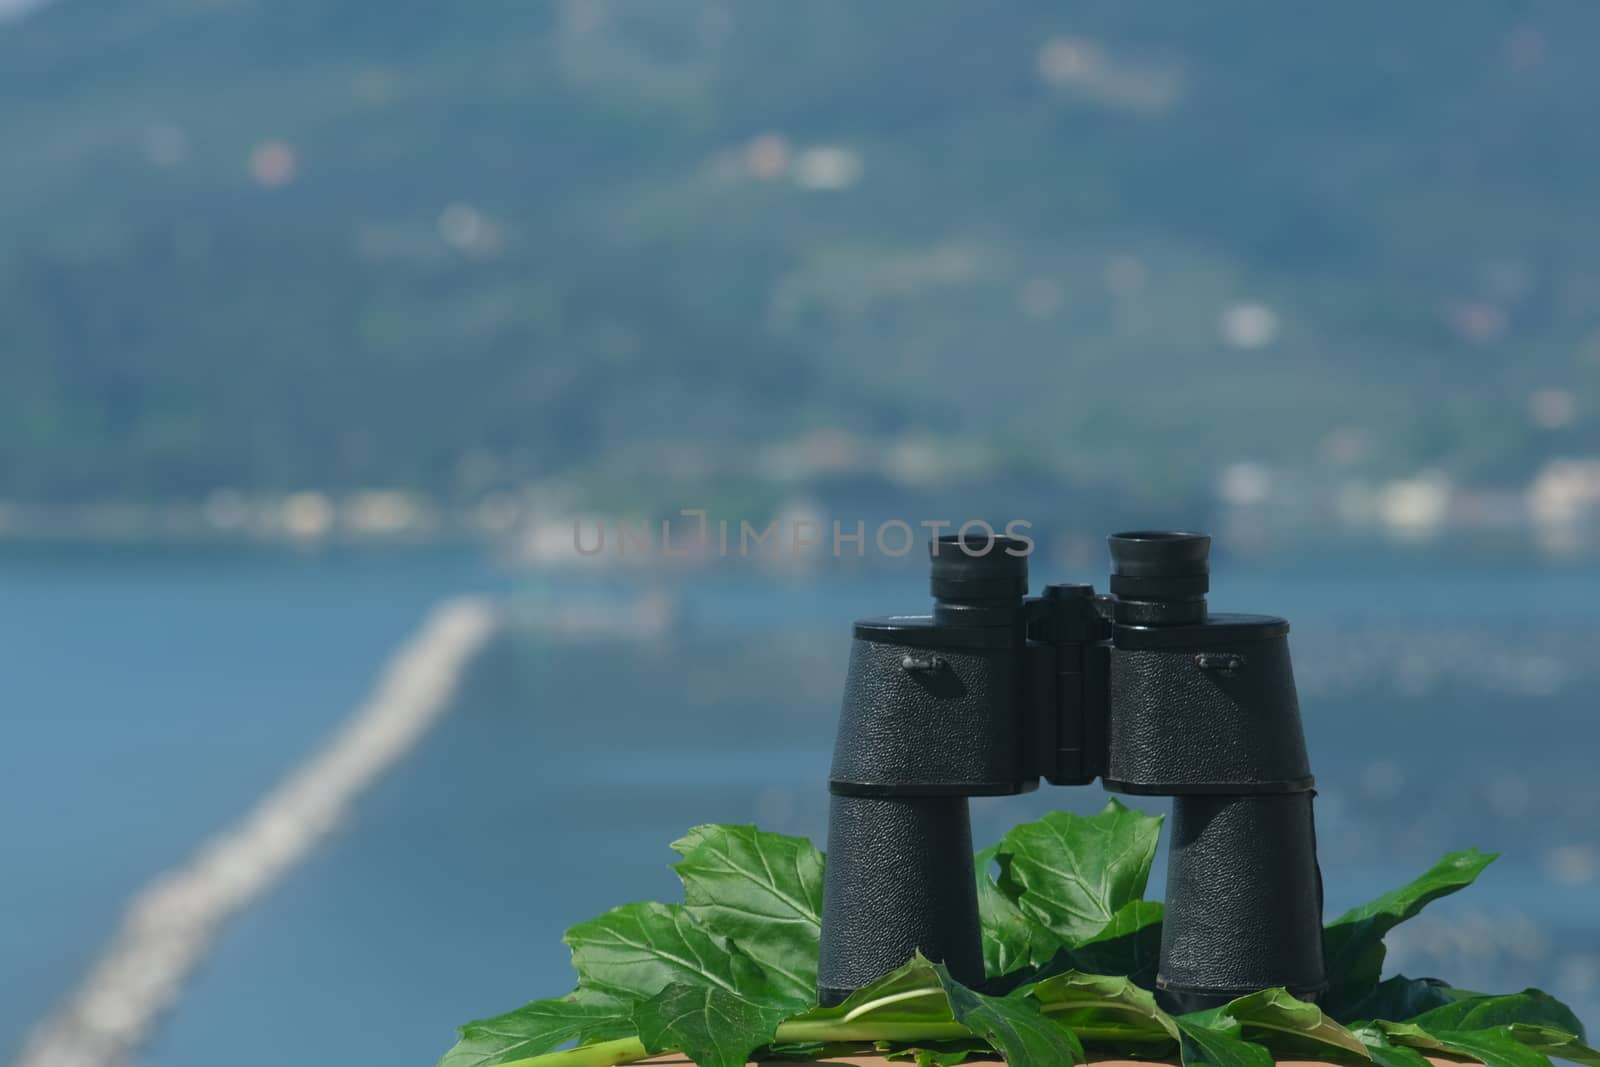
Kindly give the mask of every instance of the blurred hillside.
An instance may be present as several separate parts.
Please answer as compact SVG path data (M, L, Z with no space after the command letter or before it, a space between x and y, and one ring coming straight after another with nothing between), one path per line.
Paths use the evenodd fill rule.
M1323 487L1436 472L1457 484L1521 489L1554 457L1600 454L1595 385L1600 377L1600 141L1591 136L1600 9L1581 0L1523 5L1187 5L780 2L368 4L347 0L57 0L0 26L0 498L29 502L203 498L212 493L400 487L451 503L554 478L620 497L669 485L1030 476L1209 495L1226 471L1262 472Z

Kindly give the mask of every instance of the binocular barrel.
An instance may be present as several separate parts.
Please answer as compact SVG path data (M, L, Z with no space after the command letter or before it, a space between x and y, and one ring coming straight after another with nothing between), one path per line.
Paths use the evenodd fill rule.
M921 951L968 985L985 981L966 798L1027 792L1043 778L1055 784L1085 784L1097 777L1112 792L1174 796L1157 994L1170 1009L1195 1011L1273 985L1312 999L1322 991L1321 892L1311 807L1313 792L1282 618L1207 612L1209 537L1186 533L1139 532L1112 536L1112 597L1096 596L1089 585L1049 585L1041 597L1027 598L1027 544L1005 538L944 537L932 543L933 614L857 620L830 782L832 796L818 993L822 1004L833 1004Z
M1157 995L1165 1008L1176 1013L1208 1009L1263 988L1282 986L1303 999L1315 999L1325 988L1321 933L1322 887L1315 852L1311 791L1247 796L1179 795L1173 801Z
M966 797L876 797L834 796L830 804L827 867L838 865L844 877L824 877L824 929L819 958L819 1001L825 1005L837 1004L858 988L904 964L918 948L927 958L943 961L956 979L974 985L984 977L968 806Z

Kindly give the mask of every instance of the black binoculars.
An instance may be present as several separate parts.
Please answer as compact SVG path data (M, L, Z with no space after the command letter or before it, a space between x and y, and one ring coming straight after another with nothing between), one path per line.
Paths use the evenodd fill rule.
M1200 1010L1276 985L1313 1000L1326 985L1310 773L1283 618L1207 612L1209 536L1182 532L1129 532L1110 536L1110 596L1086 584L1055 584L1028 598L1028 541L990 535L940 537L931 543L933 614L857 620L833 763L818 993L822 1004L834 1004L921 952L970 985L985 979L967 798L1031 792L1042 778L1055 785L1086 785L1098 777L1108 791L1174 797L1156 993L1168 1011Z

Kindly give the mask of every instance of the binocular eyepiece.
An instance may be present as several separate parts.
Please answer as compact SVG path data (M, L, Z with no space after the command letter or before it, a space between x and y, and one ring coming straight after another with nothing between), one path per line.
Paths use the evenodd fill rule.
M954 623L977 623L991 618L1002 626L1011 620L1028 591L1028 542L1008 537L974 539L959 535L947 535L930 542L930 588L935 601L934 612L936 618Z
M1059 786L1100 781L1115 793L1174 796L1157 996L1170 1010L1199 1010L1272 985L1314 999L1325 987L1321 929L1321 891L1312 816L1313 781L1306 756L1283 618L1207 612L1209 536L1198 533L1138 531L1112 535L1109 597L1084 584L1056 584L1028 597L1028 541L1003 537L942 536L930 544L932 614L857 619L830 781L831 803L819 980L820 1002L831 1005L922 951L969 985L985 980L967 798L1030 792L1043 779Z
M1181 532L1136 531L1112 535L1108 540L1112 562L1110 589L1115 599L1115 621L1131 625L1176 625L1204 623L1207 612L1206 595L1209 589L1209 535Z

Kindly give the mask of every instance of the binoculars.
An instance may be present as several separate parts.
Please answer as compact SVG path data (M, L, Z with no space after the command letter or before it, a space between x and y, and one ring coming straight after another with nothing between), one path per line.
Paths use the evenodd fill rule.
M1326 987L1321 925L1322 885L1315 851L1313 793L1283 618L1207 612L1209 536L1194 533L1140 531L1110 536L1110 596L1083 584L1055 584L1028 598L1028 540L955 534L931 542L933 614L857 619L833 762L818 988L820 1003L832 1005L921 952L968 985L985 981L967 797L1028 793L1043 779L1054 785L1101 784L1115 793L1173 796L1165 908L1156 985L1157 999L1170 1011L1202 1010L1271 986L1313 1001Z

